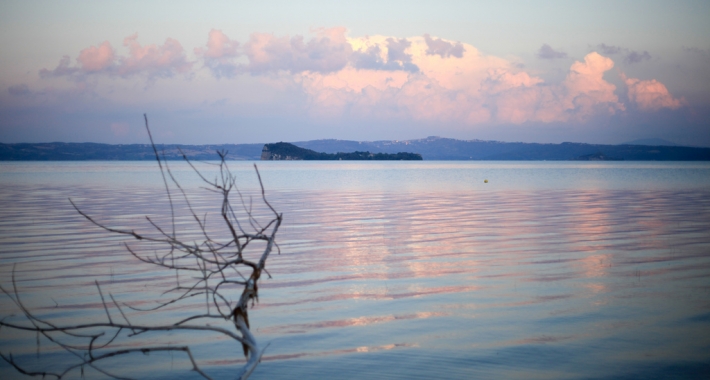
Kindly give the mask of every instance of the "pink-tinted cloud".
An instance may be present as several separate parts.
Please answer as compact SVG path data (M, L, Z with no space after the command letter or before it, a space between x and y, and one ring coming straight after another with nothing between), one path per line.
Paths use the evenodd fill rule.
M114 76L128 77L136 75L144 75L149 78L160 77L171 77L179 73L188 73L191 69L192 63L187 61L184 50L178 41L168 38L163 45L153 44L142 46L137 42L137 35L133 35L124 39L124 46L128 47L130 53L126 56L117 56L111 45L107 40L98 46L91 46L82 50L76 60L78 65L72 67L70 56L64 56L56 68L52 70L42 69L39 73L41 77L69 77L77 81L82 81L87 75L104 74Z
M249 62L243 69L251 74L270 73L282 71L296 73L305 71L318 72L333 72L343 69L347 64L352 53L352 47L345 39L345 28L333 28L331 29L320 29L317 36L306 42L303 36L285 37L276 37L272 34L260 33L252 34L248 42L244 44L244 52L248 58Z
M424 34L424 38L428 48L426 52L429 55L438 55L443 58L447 58L451 56L459 58L463 57L464 49L463 44L459 42L454 43L443 40L439 38L433 38L428 34Z
M77 60L80 65L82 70L89 73L102 71L107 69L112 66L116 58L114 50L108 41L106 41L97 47L92 46L81 51Z
M239 42L235 40L232 40L220 30L212 29L208 35L207 49L199 48L195 49L196 54L201 55L207 58L229 58L239 56Z
M253 33L243 45L216 28L210 31L205 46L192 50L214 77L238 79L242 75L261 76L262 85L301 90L312 116L318 118L366 118L445 122L458 125L585 122L625 111L627 107L618 98L615 86L604 79L604 74L615 66L613 60L596 52L589 53L582 60L572 63L564 80L548 84L515 61L482 53L473 46L428 35L406 38L386 36L347 37L345 28L314 29L315 37L292 36L277 37L272 34ZM107 75L116 79L143 76L149 79L174 76L181 73L190 75L196 72L179 41L169 38L162 45L138 43L137 36L133 35L123 40L129 54L119 56L108 42L82 50L73 66L70 57L64 57L54 70L42 70L41 76L66 76L81 84L88 75ZM643 110L681 107L682 101L672 97L663 84L654 80L644 81L624 77L630 101ZM544 44L538 53L541 58L563 58L565 54ZM624 52L623 48L604 45L605 50L615 54Z
M386 43L355 51L351 43L346 37L344 27L313 29L316 37L309 39L299 35L279 37L265 33L253 33L248 41L242 46L236 41L231 39L219 30L212 30L208 37L207 48L194 49L197 56L201 56L215 77L232 77L238 74L247 73L254 75L284 73L297 74L305 72L315 72L326 73L339 71L349 66L361 69L416 72L419 68L412 63L412 58L408 51L411 44L406 38L387 38ZM462 55L462 48L439 39L434 39L440 46L447 45L451 51L447 53L442 52L443 56ZM235 60L242 56L246 58L246 63Z
M613 114L618 110L624 110L623 104L619 103L618 98L615 93L616 87L603 79L603 74L614 67L614 62L609 58L593 52L586 55L583 62L577 61L572 65L563 85L566 88L564 102L567 111L574 111L577 117L583 119L597 112Z
M616 87L603 79L603 74L614 66L613 60L592 52L582 61L573 63L564 81L558 84L545 84L541 78L531 75L506 59L484 55L472 46L466 44L460 57L443 54L431 54L431 46L426 36L406 39L378 36L350 39L355 57L346 68L332 73L312 73L301 76L300 82L312 103L312 112L319 116L331 117L346 114L357 117L398 118L432 121L448 121L469 124L493 123L560 122L583 122L599 115L611 115L625 109L615 93ZM402 70L404 62L418 67L417 73ZM393 71L386 65L391 61L401 64L399 71ZM456 46L451 42L441 40L451 46Z
M232 60L241 54L239 49L240 45L238 41L232 40L220 30L213 29L209 32L208 37L207 48L198 48L194 49L195 54L203 57L206 67L208 67L214 76L218 78L223 77L232 77L238 73L238 65Z
M492 70L483 87L486 91L487 104L494 112L496 122L519 124L526 122L565 122L570 121L583 122L597 115L610 115L625 109L614 92L616 86L603 80L603 74L614 66L611 60L596 53L591 53L585 56L584 62L578 61L572 65L564 81L558 85L545 85L540 78L531 77L525 72L512 73L502 69Z
M678 99L674 98L663 84L654 79L650 80L642 80L634 78L628 78L622 72L621 76L628 88L628 97L633 102L641 109L647 111L655 111L664 108L676 109L681 107L684 103L684 99Z
M122 76L127 76L139 74L145 74L149 77L171 77L179 73L186 73L191 69L192 63L187 61L184 49L178 41L169 37L162 46L154 44L144 45L140 45L137 40L137 33L124 39L124 46L129 47L129 56L120 58L120 63L117 70L118 74Z

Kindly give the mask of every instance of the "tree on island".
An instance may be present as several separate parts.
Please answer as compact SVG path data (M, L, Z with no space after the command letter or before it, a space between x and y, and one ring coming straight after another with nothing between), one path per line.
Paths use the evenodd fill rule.
M368 151L357 151L348 153L340 152L332 154L321 152L317 152L310 149L302 148L290 143L280 142L279 143L265 144L262 150L261 160L348 160L367 161L376 160L380 161L385 160L423 160L422 156L417 153L399 152L395 154L383 153L371 153Z
M124 242L127 251L141 262L175 272L176 284L162 293L170 295L153 308L143 309L119 302L109 293L107 298L96 280L97 293L106 315L105 322L91 323L59 324L41 317L28 308L17 285L14 266L12 276L12 289L0 288L3 293L11 299L19 312L19 316L7 315L0 319L0 327L34 333L38 361L40 356L40 337L49 342L53 350L64 351L72 360L63 361L51 369L36 370L14 357L12 353L0 353L1 357L18 371L26 375L61 379L80 371L82 378L86 370L91 369L111 378L124 379L129 378L101 367L112 358L156 352L183 353L193 370L206 379L212 378L201 369L188 344L142 345L134 346L132 341L148 335L158 334L199 332L219 334L240 343L247 362L235 376L246 380L259 363L265 348L258 343L250 329L248 314L249 304L258 301L258 282L265 270L266 261L273 250L279 250L275 238L283 217L267 201L258 169L254 166L259 181L261 201L271 214L270 219L261 222L254 216L251 199L247 201L236 185L236 179L225 163L227 152L219 151L219 175L213 180L208 179L183 155L184 159L210 190L221 195L220 216L230 236L219 239L207 230L206 214L201 218L192 207L185 191L178 182L153 142L147 118L144 114L146 127L162 177L170 207L171 227L164 228L145 216L154 229L151 233L140 233L133 230L109 227L84 212L70 199L76 211L93 224L113 234L125 235L148 245L145 251L151 251L157 245L163 247L164 252L147 255ZM131 313L159 312L170 306L186 302L194 297L205 297L204 310L178 320L153 324L140 324L130 322ZM176 230L176 203L181 200L202 237L200 243L180 239ZM217 320L228 321L235 330L213 326L208 322ZM236 211L230 200L231 193L237 193L240 207ZM240 294L235 301L229 296ZM255 242L261 242L261 246L254 247ZM161 314L152 320L160 321Z

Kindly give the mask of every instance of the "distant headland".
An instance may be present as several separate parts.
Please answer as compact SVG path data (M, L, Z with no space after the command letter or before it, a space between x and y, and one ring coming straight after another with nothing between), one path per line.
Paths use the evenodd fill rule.
M309 149L302 148L292 144L283 142L277 143L265 144L262 150L261 160L423 160L422 156L417 153L400 152L392 154L388 153L371 153L368 151L357 151L350 153L336 152L338 153L325 153L319 152Z
M376 159L471 160L582 160L605 161L617 160L636 161L710 161L710 148L663 145L663 141L651 141L659 145L632 144L608 145L565 142L560 144L551 144L470 140L461 140L432 136L423 139L407 140L357 141L339 140L316 140L287 143L266 144L272 146L287 144L292 147L285 151L268 151L280 155L278 159L317 159L321 160ZM28 143L0 144L0 161L69 161L92 160L155 160L152 148L149 144L131 144L55 143ZM233 160L260 160L264 152L264 144L228 144L194 145L158 144L157 149L167 160L181 160L184 156L193 160L216 160L216 150L229 152L227 158ZM303 149L296 154L294 148Z

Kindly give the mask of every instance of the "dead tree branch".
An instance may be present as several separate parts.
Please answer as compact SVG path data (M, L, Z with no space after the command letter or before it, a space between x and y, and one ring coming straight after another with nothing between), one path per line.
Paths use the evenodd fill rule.
M108 293L109 303L97 280L95 284L105 313L105 322L62 325L38 317L23 301L16 282L14 266L12 276L12 290L0 287L0 291L10 298L20 313L20 318L0 318L0 327L37 333L37 355L41 336L76 359L58 370L37 371L26 367L10 353L0 353L0 357L22 374L62 379L73 371L91 368L107 376L118 379L126 379L123 375L110 373L100 366L108 359L137 353L174 352L186 355L194 371L206 379L211 379L199 366L188 345L158 345L135 348L119 347L115 342L149 334L168 332L203 331L228 337L240 344L247 361L236 377L245 380L257 366L265 349L251 333L249 321L249 305L258 301L258 283L265 268L267 260L276 246L275 238L283 218L267 200L262 180L255 164L254 168L259 182L261 200L271 215L268 220L258 220L252 209L252 205L236 187L236 179L227 166L227 152L217 151L220 160L218 175L213 181L205 177L183 152L184 160L200 178L207 189L221 195L220 217L229 234L226 238L217 239L207 227L207 213L201 218L190 203L187 193L179 183L155 144L145 116L145 124L161 174L170 209L170 227L166 228L145 217L154 230L150 233L138 232L132 229L115 228L105 224L85 212L73 201L69 200L74 209L89 222L112 234L124 235L144 243L156 243L163 246L164 253L150 255L142 254L129 244L124 243L128 252L141 262L176 272L176 285L162 293L168 297L154 307L141 308L123 304L132 310L155 311L198 297L205 297L204 310L171 323L149 325L132 323L113 294ZM176 200L185 202L185 211L196 224L202 242L182 240L176 228ZM211 326L207 322L216 319L230 321L235 330ZM233 207L230 198L234 192L238 195L240 208ZM257 251L246 252L257 241L262 242ZM229 297L233 294L240 291L239 297ZM190 275L181 277L182 272Z

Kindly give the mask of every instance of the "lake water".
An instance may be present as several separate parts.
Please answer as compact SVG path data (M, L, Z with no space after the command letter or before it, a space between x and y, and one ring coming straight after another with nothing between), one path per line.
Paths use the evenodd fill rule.
M710 163L604 162L423 162L258 162L269 201L285 218L277 239L282 254L270 256L267 267L273 279L262 278L259 302L249 314L258 341L269 345L253 379L336 378L551 379L710 379ZM144 215L169 225L169 210L159 172L154 162L0 162L0 285L10 290L12 265L25 305L44 318L59 322L106 321L94 281L119 301L134 305L153 305L162 290L174 286L175 276L136 261L123 247L124 241L139 249L140 243L104 232L79 216L66 199L71 198L86 212L109 226L149 230ZM208 334L171 334L138 338L142 344L189 344L202 368L215 378L232 378L243 360L239 344ZM107 368L136 378L199 379L181 355L137 355L107 363ZM42 339L38 362L34 336L1 329L0 350L36 368L48 368L71 359ZM200 188L200 181L180 162L169 163L197 209L217 225L219 199ZM205 306L198 300L157 315L136 313L133 321L166 323ZM247 196L258 188L251 162L229 163ZM184 211L176 217L181 232L190 239L196 231ZM0 361L0 379L23 378L5 363ZM6 296L0 300L2 317L18 312ZM213 177L214 167L205 163L199 167ZM88 378L102 378L98 372L87 369ZM264 213L255 201L255 214ZM81 378L79 370L68 378Z

